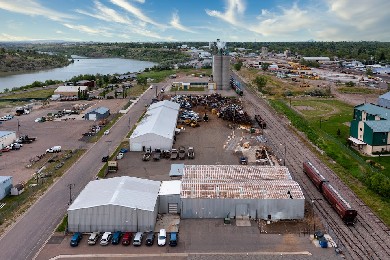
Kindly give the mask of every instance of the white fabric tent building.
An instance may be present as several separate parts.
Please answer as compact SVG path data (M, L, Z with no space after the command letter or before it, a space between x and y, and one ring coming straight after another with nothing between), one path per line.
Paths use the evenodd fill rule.
M174 140L175 131L180 105L174 102L165 100L152 104L148 109L145 115L132 134L129 140L130 144L130 151L142 151L147 148L151 148L153 150L157 148L168 150L172 148Z
M91 181L84 189L74 201L68 209L68 228L70 232L86 232L127 231L134 232L139 231L144 232L154 230L155 225L158 212L158 195L160 188L160 182L132 177L123 176L113 178Z

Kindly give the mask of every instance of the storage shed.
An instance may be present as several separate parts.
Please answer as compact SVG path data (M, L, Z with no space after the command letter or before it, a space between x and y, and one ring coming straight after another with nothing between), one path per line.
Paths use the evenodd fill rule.
M12 176L0 176L0 200L1 200L8 195L9 195L12 187Z
M84 189L71 205L68 209L68 227L70 232L103 232L107 231L112 232L120 230L134 232L139 231L144 232L149 231L154 229L158 211L158 195L160 187L160 182L132 177L123 176L113 178L91 181Z
M389 108L390 110L390 92L388 92L384 94L380 96L379 95L378 101L378 105L382 107Z
M85 114L85 120L93 120L91 121L101 120L106 118L110 115L110 111L108 108L104 107L98 107L90 111Z
M153 150L157 148L165 150L168 150L172 148L174 140L175 131L180 105L174 102L166 100L152 104L149 108L141 121L133 132L129 140L130 146L130 151L142 151L150 147Z
M253 166L231 165L186 165L184 171L181 187L181 218L224 218L229 215L231 217L240 218L276 220L287 219L302 219L304 216L304 209L305 199L302 191L297 182L293 181L287 168L283 166Z
M168 213L171 214L175 214L180 213L180 197L181 181L179 180L174 180L172 181L162 181L159 193L159 212L160 214L164 214Z
M0 149L1 149L13 143L16 139L16 132L12 131L0 131Z

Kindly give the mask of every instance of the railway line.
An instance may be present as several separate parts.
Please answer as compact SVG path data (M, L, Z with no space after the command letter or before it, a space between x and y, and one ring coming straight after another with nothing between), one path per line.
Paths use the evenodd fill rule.
M282 157L286 165L289 169L293 177L301 186L308 201L312 202L316 214L320 216L326 227L328 232L336 242L346 258L351 259L390 259L390 241L389 228L339 179L337 175L322 163L315 155L288 126L289 123L287 119L276 114L265 101L257 96L257 94L245 87L243 98L248 105L246 109L252 117L256 114L260 114L267 124L267 128L264 132L267 142L273 149L275 153ZM303 172L302 163L307 160L311 161L332 184L342 193L344 198L358 211L357 221L354 226L346 226L338 215L310 180Z

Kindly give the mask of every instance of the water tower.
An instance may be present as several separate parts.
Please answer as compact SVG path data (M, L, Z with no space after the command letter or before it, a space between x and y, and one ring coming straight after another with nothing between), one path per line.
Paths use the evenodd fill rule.
M215 54L213 56L213 66L212 70L213 74L213 81L216 83L217 89L221 90L224 89L229 89L230 71L230 56L228 56L226 48L226 43L222 42L218 39L217 38L216 47L217 49Z

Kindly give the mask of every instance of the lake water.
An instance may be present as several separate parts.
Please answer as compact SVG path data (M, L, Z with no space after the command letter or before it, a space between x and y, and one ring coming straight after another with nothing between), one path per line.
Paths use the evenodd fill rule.
M82 74L92 74L94 75L98 73L103 74L114 74L116 73L121 74L129 72L137 72L145 70L143 69L153 67L157 63L128 59L111 58L103 59L89 59L82 58L78 59L74 59L74 63L66 67L36 72L6 76L2 77L0 75L0 92L7 88L11 90L14 87L19 87L31 84L35 81L45 82L47 80L60 80L65 81L70 79L74 76Z

